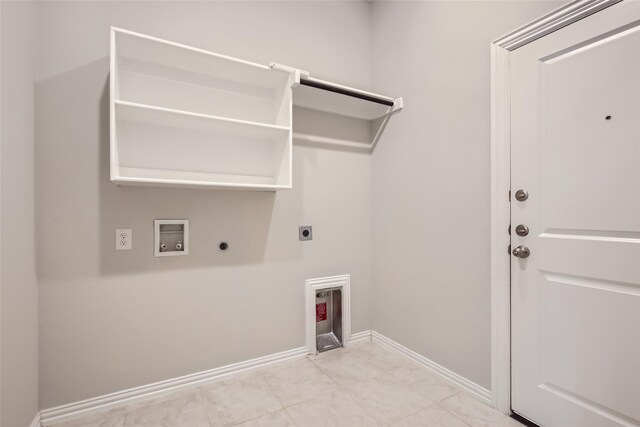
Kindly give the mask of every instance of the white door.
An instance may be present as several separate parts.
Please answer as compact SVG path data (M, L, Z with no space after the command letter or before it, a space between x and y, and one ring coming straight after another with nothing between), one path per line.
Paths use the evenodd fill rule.
M626 0L514 51L511 55L511 198L512 250L521 245L530 248L529 258L511 256L512 332L512 407L514 411L545 427L585 427L640 426L640 0ZM528 199L517 201L514 193L520 188L528 191ZM518 236L514 229L521 224L529 228L528 236Z

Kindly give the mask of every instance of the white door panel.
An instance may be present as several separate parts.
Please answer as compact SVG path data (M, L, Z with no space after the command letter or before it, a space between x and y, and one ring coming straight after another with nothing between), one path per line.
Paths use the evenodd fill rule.
M512 197L511 208L512 229L519 224L526 224L531 232L526 236L512 235L512 247L525 244L532 253L527 259L512 258L512 409L546 427L585 427L640 426L640 0L626 0L516 50L511 55L511 192L525 188L531 196L521 203Z
M640 350L638 346L618 347L637 333L637 315L640 311L640 294L637 290L629 289L601 281L549 273L541 275L539 284L544 303L540 310L545 313L545 321L541 331L542 355L541 366L546 386L574 393L579 392L579 398L592 402L634 419L640 419L640 409L636 395L629 393L619 393L620 390L637 390L638 378L628 374L640 364ZM609 311L606 307L616 307L616 311ZM606 367L606 375L601 374Z
M637 239L631 239L624 241L609 240L605 237L592 237L584 234L564 236L555 234L545 233L538 238L536 250L538 269L545 272L561 272L565 274L626 284L626 286L637 287L640 282L640 246Z
M543 225L549 228L640 232L640 197L629 197L634 184L640 183L640 145L638 141L640 134L640 62L638 58L640 43L640 26L634 27L579 49L541 59L539 75L540 79L541 117L540 177L546 190L541 194L541 210ZM581 197L566 197L572 193Z

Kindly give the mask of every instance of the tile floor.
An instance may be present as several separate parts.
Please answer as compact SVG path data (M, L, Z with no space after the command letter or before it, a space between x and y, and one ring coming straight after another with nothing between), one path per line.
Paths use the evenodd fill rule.
M268 426L280 427L335 426L355 427L365 426L494 427L523 427L519 423L497 412L411 361L392 351L374 343L356 343L345 349L337 349L314 357L295 359L179 391L160 397L85 418L56 424L56 427L167 427Z

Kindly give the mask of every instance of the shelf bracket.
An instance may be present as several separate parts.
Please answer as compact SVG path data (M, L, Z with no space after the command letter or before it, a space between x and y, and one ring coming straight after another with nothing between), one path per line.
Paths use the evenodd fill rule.
M291 73L294 77L291 87L294 88L300 85L301 78L309 78L309 72L304 70L299 69L285 65L273 62L270 61L269 68L273 70L277 70L286 72Z
M398 98L394 99L394 104L389 110L385 116L383 116L382 121L376 131L371 144L370 149L372 153L386 127L391 116L403 109L403 97Z
M361 148L371 153L379 141L392 115L403 109L403 97L395 99L377 94L345 86L311 77L308 71L285 65L274 62L270 62L269 69L284 71L291 74L293 78L292 88L302 85L340 94L386 106L388 107L385 113L371 120L371 133L373 137L370 144L366 145L343 140L299 133L294 133L294 138L303 141L315 143L322 143L350 148Z

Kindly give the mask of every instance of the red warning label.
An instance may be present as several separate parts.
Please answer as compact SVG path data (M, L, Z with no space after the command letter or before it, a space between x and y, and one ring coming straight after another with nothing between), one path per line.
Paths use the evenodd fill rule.
M328 303L324 302L322 303L316 304L316 322L325 321L327 318L327 304Z

